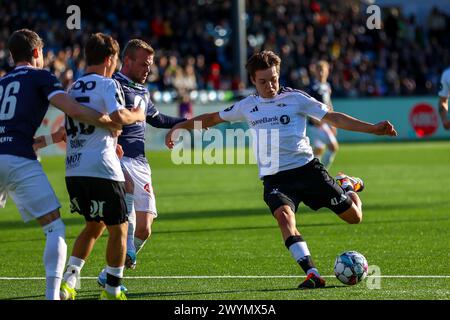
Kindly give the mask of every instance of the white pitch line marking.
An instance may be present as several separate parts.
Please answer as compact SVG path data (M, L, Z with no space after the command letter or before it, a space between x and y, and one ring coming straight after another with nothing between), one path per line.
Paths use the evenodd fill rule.
M207 276L200 275L198 276L127 276L123 278L128 280L141 279L261 279L284 278L302 278L302 275L270 275L266 276L262 275L241 275ZM370 276L368 277L385 278L450 278L450 276L444 275L390 275ZM0 277L0 280L45 280L45 277ZM87 276L85 277L81 277L81 279L97 279L97 277ZM328 278L334 278L334 275L327 275L321 277Z

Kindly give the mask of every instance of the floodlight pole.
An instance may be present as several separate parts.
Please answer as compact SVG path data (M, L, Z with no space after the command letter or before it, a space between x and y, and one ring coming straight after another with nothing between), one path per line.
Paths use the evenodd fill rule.
M245 85L247 88L247 76L245 68L245 64L247 59L247 41L245 19L245 0L232 0L232 16L233 26L232 31L233 42L232 40L233 48L233 56L234 74L239 76L240 79Z

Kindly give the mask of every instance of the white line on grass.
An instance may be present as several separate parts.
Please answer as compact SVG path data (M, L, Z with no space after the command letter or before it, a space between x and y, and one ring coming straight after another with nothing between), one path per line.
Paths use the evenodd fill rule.
M268 276L260 275L234 275L212 276L205 276L199 275L201 276L127 276L123 279L261 279L284 278L299 278L303 275L266 275ZM450 278L450 276L442 275L386 275L376 276L374 275L369 277L390 278ZM46 277L0 277L0 280L44 280ZM81 277L81 279L97 279L97 277L85 276L87 277ZM334 275L327 275L321 277L328 278L334 278Z

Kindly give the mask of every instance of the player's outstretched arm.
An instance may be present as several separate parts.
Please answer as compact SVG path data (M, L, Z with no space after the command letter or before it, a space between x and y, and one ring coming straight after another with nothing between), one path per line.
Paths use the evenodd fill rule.
M219 112L215 112L213 113L208 113L200 115L183 122L181 122L172 127L172 129L166 134L165 141L166 146L170 149L172 149L174 145L174 141L176 141L176 130L179 129L188 129L186 130L194 129L194 124L197 123L201 124L201 128L206 128L214 126L225 121L219 116Z
M107 128L107 129L120 130L121 128L118 124L113 122L109 116L98 112L94 110L87 107L83 106L76 101L70 96L66 93L59 93L50 98L50 103L62 111L70 117L76 119L81 122L96 126Z
M356 119L343 113L330 111L321 120L338 128L347 130L367 133L379 135L397 136L397 133L393 125L388 121L383 121L376 124L373 124Z
M442 122L443 126L446 130L450 130L450 121L448 118L448 97L440 97L438 106L439 108L439 112Z
M146 122L150 125L156 128L159 128L170 129L174 126L179 123L187 120L186 118L176 117L171 116L160 113L158 113L154 116L147 116L146 118Z

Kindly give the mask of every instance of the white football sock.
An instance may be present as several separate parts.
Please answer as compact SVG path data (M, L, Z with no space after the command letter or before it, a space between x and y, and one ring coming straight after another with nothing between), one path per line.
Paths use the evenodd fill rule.
M134 206L132 206L131 211L128 211L128 224L127 243L127 251L131 251L136 252L136 248L134 242L134 236L136 228L136 214L134 208Z
M63 277L65 281L68 285L69 287L79 289L81 288L80 279L80 273L85 263L85 261L81 259L74 256L70 256L67 266L66 271Z
M300 260L306 256L310 255L310 254L309 250L305 241L300 241L292 244L288 249L295 260L295 261L299 261Z
M304 268L304 266L302 266L304 262L305 261L309 261L312 264L311 256L307 245L305 241L300 241L292 244L289 248L289 250L293 258ZM320 275L318 269L314 267L309 267L309 268L306 272L307 275L311 274L309 273L314 273L315 275L320 277ZM302 262L300 261L304 259L307 259Z
M67 253L67 246L65 240L65 226L62 220L59 217L58 219L42 227L43 230L46 235L46 243L43 256L43 259L46 272L46 299L51 300L59 300L59 291Z
M47 275L46 280L46 290L45 292L46 300L60 300L60 288L62 279L61 278L53 277L48 277Z
M125 201L127 208L127 213L129 214L134 211L134 195L131 193L125 193Z

